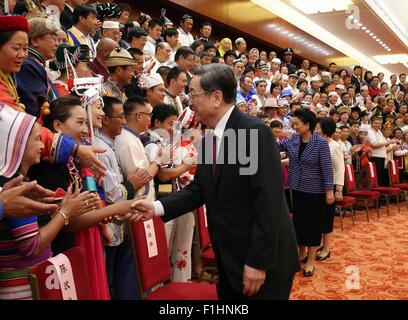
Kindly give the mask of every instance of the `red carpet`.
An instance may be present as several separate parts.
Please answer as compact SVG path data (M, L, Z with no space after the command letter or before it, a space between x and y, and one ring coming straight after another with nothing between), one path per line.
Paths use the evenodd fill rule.
M390 205L390 216L387 216L386 207L381 207L379 221L375 209L370 211L370 222L366 222L365 211L356 211L356 224L353 228L350 213L343 219L344 231L341 231L339 216L335 218L335 228L333 236L333 243L331 253L331 258L321 262L315 261L315 274L309 278L305 278L300 271L295 279L290 299L297 300L315 299L322 300L380 300L401 299L408 300L408 211L405 202L401 204L401 213L398 213L396 205ZM358 276L352 276L353 271L359 274Z

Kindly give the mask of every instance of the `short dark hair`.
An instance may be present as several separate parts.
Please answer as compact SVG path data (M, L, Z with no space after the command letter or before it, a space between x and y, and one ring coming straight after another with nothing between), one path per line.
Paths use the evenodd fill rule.
M118 5L121 10L122 14L124 11L131 12L131 8L128 4L124 3L119 3Z
M183 46L178 49L177 50L175 54L175 59L173 60L178 61L181 55L182 56L185 58L188 58L189 55L195 55L195 53L190 47L186 46Z
M135 55L142 55L143 57L143 51L137 48L130 48L126 51L128 51L132 57L133 59Z
M50 131L55 132L55 129L53 125L54 120L58 120L63 123L71 116L71 109L76 106L81 106L81 102L79 98L74 96L64 96L58 98L50 103L50 113L42 118L44 127L48 128Z
M199 46L203 45L204 49L205 47L205 42L203 40L197 39L199 40L195 40L190 46L192 50L193 48L194 52Z
M349 95L349 96L351 95L347 92L345 92L341 94L341 98L342 100L345 95Z
M224 102L229 104L235 103L236 99L237 91L237 81L234 73L230 67L225 65L219 64L211 64L209 65L201 66L194 70L194 74L200 77L200 85L204 91L209 92L219 90L223 93Z
M81 4L74 9L73 14L73 21L74 25L78 23L80 19L80 17L84 17L85 19L91 14L95 14L93 15L97 16L97 12L95 8L89 5L85 4Z
M205 47L205 49L203 50L208 51L210 49L214 49L216 50L217 48L213 42L210 41L206 42Z
M279 121L277 120L273 120L270 124L270 128L281 128L281 129L283 128L283 124Z
M173 80L177 80L180 74L185 72L178 67L176 66L172 68L171 68L168 73L166 78L167 82L167 85L169 85L172 79Z
M320 124L321 130L323 134L329 137L333 136L336 130L336 124L334 120L332 118L328 117L324 117L320 119Z
M202 23L201 22L200 29L201 29L205 26L210 26L212 29L213 26L211 22L207 21L206 21Z
M129 30L128 33L127 39L129 43L132 42L133 38L141 38L143 36L148 36L147 32L142 28L133 28Z
M355 66L353 69L353 71L356 71L357 69L361 69L363 68L359 65Z
M200 59L203 59L205 57L211 57L211 55L208 51L204 51L200 53Z
M346 129L350 130L350 127L345 125L341 125L343 126L340 126L340 130L342 130Z
M171 105L164 103L159 103L154 107L152 111L151 122L151 126L153 127L156 119L157 121L163 122L168 118L171 116L178 116L178 114L175 108Z
M279 86L281 90L283 89L281 84L278 82L272 82L270 88L270 93L271 93L274 91L272 90Z
M301 120L304 124L309 124L309 130L313 133L315 129L317 122L317 118L315 114L315 113L308 109L299 109L294 112L294 116Z
M136 108L137 105L146 106L146 102L143 97L137 96L133 96L129 98L128 98L124 104L124 112L126 116L130 115Z
M297 88L301 88L300 87L303 83L307 83L309 82L305 79L302 78L298 80L297 84Z
M361 126L360 125L360 122L357 120L351 120L350 122L350 126L357 125ZM357 110L352 110L355 111Z
M214 56L212 59L211 63L216 64L214 63L219 63L220 59L223 59L224 61L223 57L218 56Z
M378 79L379 81L379 77L377 76L373 76L371 80Z
M400 79L402 76L406 76L406 74L405 73L401 73L399 76Z
M255 67L251 65L247 66L246 66L243 74L246 75L251 72L254 72L255 74L256 70Z
M301 103L298 101L292 101L289 106L290 110L295 106L297 106L295 105L301 106Z
M166 84L167 82L167 77L169 72L171 68L167 66L162 66L157 69L156 73L160 74L160 75L164 81Z
M115 97L105 96L103 96L103 101L104 105L103 110L106 115L112 115L113 105L119 104L121 105L123 104L122 101Z
M338 114L336 115L340 115L338 111L335 109L331 109L329 112L329 116L332 116Z
M163 26L161 22L159 21L161 20L153 19L151 20L150 20L148 24L148 28L152 28L151 29L157 26L158 25L162 27Z
M319 69L319 66L316 64L311 64L309 67L309 69L314 67L318 69Z
M165 42L166 40L167 42L167 37L172 37L179 34L180 33L176 30L178 29L173 28L169 28L165 30L164 30L162 34L162 36Z
M226 61L228 56L233 56L235 60L236 58L237 60L237 57L235 51L231 50L229 50L225 52L224 55L224 61Z

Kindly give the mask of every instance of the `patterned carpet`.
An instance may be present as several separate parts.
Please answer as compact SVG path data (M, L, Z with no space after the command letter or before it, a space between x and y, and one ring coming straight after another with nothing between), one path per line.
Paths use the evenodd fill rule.
M390 205L390 216L387 216L386 208L382 206L380 212L380 217L379 221L375 210L370 210L370 223L366 221L365 211L356 211L356 224L353 228L350 213L344 220L344 231L341 231L339 216L335 218L335 228L331 253L331 258L321 262L315 261L315 275L309 278L303 277L302 272L298 273L295 279L290 299L297 300L380 300L401 299L408 300L408 212L405 202L401 204L401 213L398 213L396 205Z

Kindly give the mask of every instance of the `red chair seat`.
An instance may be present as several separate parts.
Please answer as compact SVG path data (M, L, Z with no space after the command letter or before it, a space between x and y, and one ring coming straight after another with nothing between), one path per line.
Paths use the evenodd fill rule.
M356 203L356 199L354 197L344 196L342 200L343 201L336 202L337 205L343 207L350 207Z
M145 300L217 300L218 298L216 288L216 286L211 284L191 283L176 282L172 282L168 284L159 288L151 293Z
M404 183L406 184L393 184L392 187L398 188L405 191L408 191L408 184Z
M209 267L216 267L216 263L215 254L212 247L209 247L203 251L201 256L204 266Z
M379 192L382 194L389 195L397 195L402 191L398 188L390 187L373 187L371 190Z
M358 198L370 200L374 200L380 197L380 193L376 191L364 190L357 190L359 191L355 191L349 192L349 196L356 198Z

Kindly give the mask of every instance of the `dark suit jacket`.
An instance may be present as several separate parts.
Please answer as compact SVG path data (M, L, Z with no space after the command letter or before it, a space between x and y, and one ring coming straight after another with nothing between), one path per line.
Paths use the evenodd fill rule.
M356 93L359 93L360 92L360 88L361 84L360 80L353 74L351 78L352 85L353 84L355 85L355 89Z
M199 164L193 182L181 191L160 200L164 207L165 213L163 220L168 221L201 206L206 204L209 231L216 256L218 266L222 266L228 282L236 292L241 293L243 288L243 269L245 264L255 268L268 271L267 279L271 283L281 283L287 279L299 270L299 261L294 230L289 214L282 185L281 163L277 145L269 128L256 118L242 113L236 107L231 114L225 129L233 129L236 133L238 129L245 129L246 148L249 152L249 129L257 129L258 147L259 155L257 159L258 169L254 175L240 175L239 169L246 166L239 164L220 164L216 166L215 178L213 177L211 164ZM219 160L224 149L224 159L228 159L228 154L232 149L228 150L225 143L221 143L219 154ZM235 141L234 146L244 145L243 141ZM205 138L201 150L205 153Z
M64 29L66 31L71 28L74 24L73 17L73 13L70 8L66 5L65 4L64 9L60 16L60 22Z

